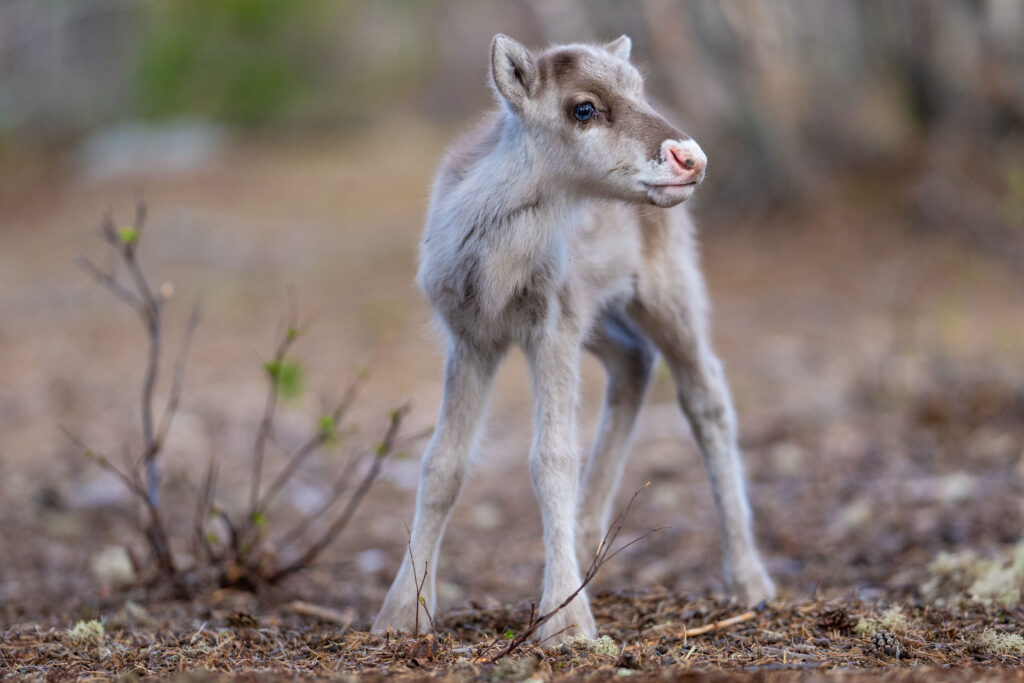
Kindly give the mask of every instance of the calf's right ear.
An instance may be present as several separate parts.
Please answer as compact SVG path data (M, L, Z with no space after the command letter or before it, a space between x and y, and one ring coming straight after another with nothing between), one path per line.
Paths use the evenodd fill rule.
M535 94L538 78L537 59L526 47L505 35L499 33L493 38L491 46L491 72L494 86L498 93L516 110L521 110L527 99Z

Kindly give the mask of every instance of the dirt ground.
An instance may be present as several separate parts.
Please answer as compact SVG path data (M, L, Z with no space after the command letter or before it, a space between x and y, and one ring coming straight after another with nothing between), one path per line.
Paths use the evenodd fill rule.
M104 261L95 230L106 206L127 219L135 191L143 188L152 212L141 255L156 281L173 280L169 341L175 344L192 299L201 295L203 311L178 420L167 445L165 494L176 533L187 533L197 483L211 453L221 454L219 503L230 510L244 500L253 440L265 396L261 364L271 353L290 289L310 329L295 349L306 370L306 392L283 407L278 438L294 445L315 424L323 403L364 367L371 375L340 446L314 458L267 517L272 530L321 498L344 453L374 444L394 407L410 399L409 431L430 427L440 402L441 355L428 310L412 283L421 216L432 169L450 133L407 124L353 138L237 141L215 160L186 173L155 173L86 181L71 163L8 158L3 169L0 266L0 454L0 673L13 676L98 678L207 671L257 677L292 674L495 680L644 674L666 678L882 675L917 680L1018 676L1024 650L989 644L990 636L1024 629L1021 601L936 592L937 558L943 551L1010 560L1021 537L1024 464L1024 323L1020 275L949 237L916 227L909 218L906 178L822 180L814 201L765 214L701 221L704 263L714 308L714 336L734 390L759 542L781 597L736 624L690 638L685 632L747 611L722 595L718 531L706 477L663 367L658 370L642 414L618 503L650 480L626 523L623 540L668 525L604 566L591 591L600 630L617 641L616 653L530 646L495 664L484 661L527 622L543 569L539 514L528 480L529 394L522 355L514 353L500 373L487 436L447 532L440 562L437 635L415 639L365 634L405 548L422 442L391 459L355 519L318 566L259 593L210 589L185 602L110 579L98 558L125 543L140 551L132 500L113 477L83 458L61 428L112 454L137 443L138 391L145 350L139 322L71 264L80 250ZM603 379L596 361L586 360L581 416L585 449L596 425ZM71 636L74 623L92 619L103 621L106 633L95 642ZM296 608L296 600L329 610L318 619ZM267 467L280 466L285 456L273 452Z

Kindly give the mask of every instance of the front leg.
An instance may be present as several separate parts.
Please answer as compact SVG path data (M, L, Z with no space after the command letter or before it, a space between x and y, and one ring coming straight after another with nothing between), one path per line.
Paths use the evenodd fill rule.
M440 419L423 459L410 544L413 558L407 552L372 628L373 632L396 631L415 632L417 627L422 633L430 627L428 613L434 614L436 605L436 572L438 552L445 527L462 484L468 457L480 431L490 388L500 354L493 351L482 351L467 342L451 340L446 363L446 375ZM417 585L423 582L422 603L417 605Z
M575 552L575 521L579 484L579 464L577 443L576 408L578 394L581 335L573 317L563 310L557 324L539 333L527 346L535 398L535 434L530 456L531 481L540 504L544 531L545 565L540 615L554 609L579 588L582 580ZM539 639L543 642L551 638L563 639L576 634L592 637L597 633L586 593L582 590L573 601L540 628Z

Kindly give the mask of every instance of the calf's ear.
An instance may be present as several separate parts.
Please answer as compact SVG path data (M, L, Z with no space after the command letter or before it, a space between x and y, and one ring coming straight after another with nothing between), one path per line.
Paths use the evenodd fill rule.
M521 110L526 101L535 94L538 80L538 70L536 57L523 45L503 34L496 34L492 41L491 48L491 73L495 89L514 109Z
M610 53L619 58L627 61L630 59L631 49L631 40L628 35L623 35L615 40L605 45L605 49Z

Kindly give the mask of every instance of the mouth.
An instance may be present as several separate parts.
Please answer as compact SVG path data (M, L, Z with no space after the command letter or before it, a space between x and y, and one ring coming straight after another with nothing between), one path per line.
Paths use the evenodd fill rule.
M647 183L643 184L649 198L655 205L667 207L683 202L690 198L694 192L699 181L690 181L683 183L661 183L657 184Z
M677 183L655 184L645 183L645 186L650 189L659 190L666 190L672 188L696 187L699 182L695 180L683 183Z

